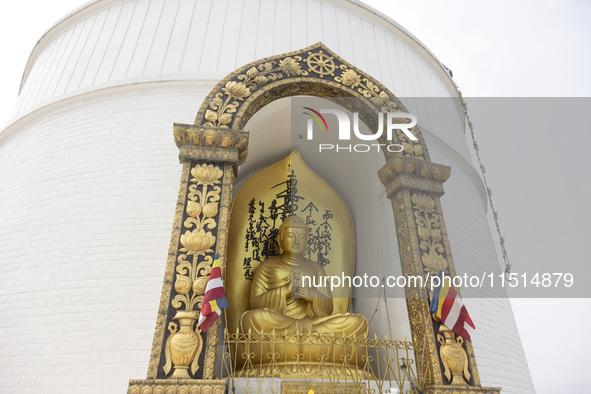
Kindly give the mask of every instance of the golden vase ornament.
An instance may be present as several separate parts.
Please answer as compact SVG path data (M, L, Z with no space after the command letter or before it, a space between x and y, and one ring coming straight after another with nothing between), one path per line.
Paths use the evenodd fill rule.
M468 362L467 355L462 345L464 340L459 335L456 340L454 332L441 323L437 339L441 346L440 349L440 357L445 368L444 374L451 383L453 385L466 385L470 380L471 375L468 369Z
M203 344L201 337L193 328L197 319L199 318L199 311L178 311L173 319L178 320L181 327L169 337L167 349L170 357L167 357L167 366L170 371L170 360L174 366L174 371L171 378L191 378L188 372L189 366L193 375L196 371L197 362L195 362Z

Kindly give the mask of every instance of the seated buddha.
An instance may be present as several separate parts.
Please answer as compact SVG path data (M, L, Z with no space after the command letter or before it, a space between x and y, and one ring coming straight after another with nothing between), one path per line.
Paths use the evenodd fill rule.
M283 362L283 367L293 362L294 353L302 354L308 369L304 372L315 374L314 365L320 359L315 355L321 352L326 355L323 359L324 366L331 363L343 365L343 356L348 358L354 368L360 363L354 346L342 344L344 337L366 338L368 333L368 323L364 316L350 313L333 313L333 301L330 289L326 287L303 287L302 278L306 276L312 279L311 283L323 283L319 280L327 275L321 265L304 257L304 253L308 244L309 229L305 222L297 216L288 216L279 228L277 238L280 248L280 256L270 256L260 264L254 274L250 294L250 310L244 312L240 320L240 328L243 333L266 334L304 334L308 341L296 347L292 346L283 350L281 346L275 347L273 353L277 355L275 362ZM323 347L309 343L320 343L314 339L327 334L332 338L338 337L340 345L334 347L323 340ZM270 362L267 349L255 355L253 363L257 364ZM297 371L288 368L283 370L283 374Z

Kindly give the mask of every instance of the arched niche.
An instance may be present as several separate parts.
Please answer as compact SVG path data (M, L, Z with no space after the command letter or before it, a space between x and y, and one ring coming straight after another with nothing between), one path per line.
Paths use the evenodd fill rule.
M337 102L343 111L359 113L362 121L370 129L375 129L377 112L408 112L404 105L384 86L369 75L346 62L321 43L300 50L256 61L240 67L217 84L203 101L194 123L205 128L223 128L249 131L249 159L243 153L234 193L254 174L287 156L290 151L298 150L308 165L338 191L350 208L355 223L357 243L356 274L375 273L401 274L398 244L391 240L396 237L392 208L377 174L392 154L385 151L359 157L352 161L332 156L324 160L308 154L286 131L291 117L288 98L311 97L333 100L352 98ZM410 334L406 306L399 300L390 302L387 308L382 304L379 315L373 323L372 331L393 336ZM418 142L413 142L400 133L394 135L393 143L401 143L406 149L398 155L429 162L428 152L419 127L410 130L418 137ZM375 311L377 300L364 293L361 298L356 298L359 292L354 291L353 312ZM284 135L280 140L273 140L269 125L282 120L281 131ZM324 68L318 65L317 60L325 60ZM364 189L365 197L359 194ZM394 297L394 292L385 296ZM384 294L374 291L376 296Z

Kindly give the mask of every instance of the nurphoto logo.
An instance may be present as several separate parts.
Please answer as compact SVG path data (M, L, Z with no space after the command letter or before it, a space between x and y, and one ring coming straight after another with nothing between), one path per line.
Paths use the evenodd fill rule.
M376 141L384 134L384 113L378 113L378 129L373 133L365 134L360 131L359 122L359 112L353 112L353 119L351 120L348 114L343 111L335 109L321 109L318 111L310 107L301 107L305 110L304 114L310 117L307 121L307 140L313 140L315 123L321 132L329 132L328 124L323 114L330 114L336 116L338 123L338 128L337 132L339 141L350 141L352 137L351 128L355 138L362 141ZM417 124L417 117L411 113L393 112L385 113L386 117L385 128L387 142L392 140L394 130L399 130L412 141L418 141L418 138L409 130ZM390 152L400 152L404 149L401 144L372 143L350 144L331 144L321 143L319 146L319 152L329 150L355 152L367 152L374 149L378 151L385 149Z

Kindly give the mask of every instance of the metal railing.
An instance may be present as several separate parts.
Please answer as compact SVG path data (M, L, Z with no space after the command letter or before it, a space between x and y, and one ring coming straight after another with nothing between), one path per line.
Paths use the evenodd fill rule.
M388 338L343 336L333 333L326 334L312 333L276 333L266 334L233 332L229 334L226 330L224 337L224 351L222 359L222 376L228 379L230 393L308 393L311 388L316 393L421 393L426 381L426 360L423 352L416 352L413 343L408 341Z

